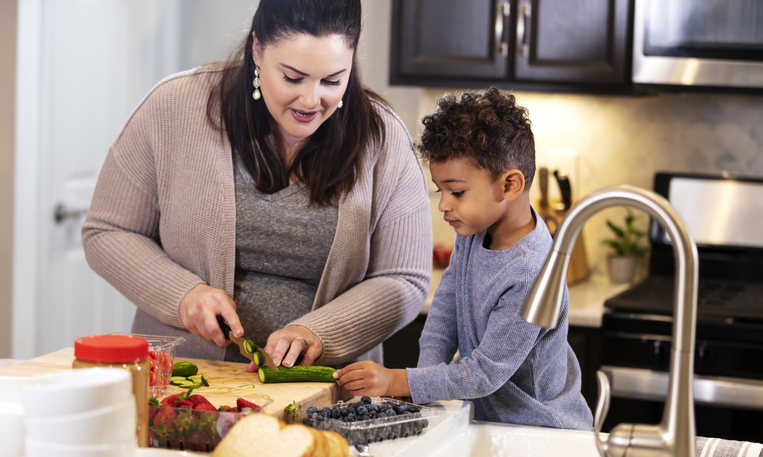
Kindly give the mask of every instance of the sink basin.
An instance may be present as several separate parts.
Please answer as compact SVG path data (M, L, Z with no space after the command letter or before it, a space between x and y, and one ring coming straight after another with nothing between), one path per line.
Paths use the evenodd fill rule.
M562 456L567 457L600 457L594 439L593 431L586 432L505 424L499 423L475 421L464 427L450 439L445 442L431 453L429 457L509 457L513 456L530 457L541 457L545 456L554 457Z

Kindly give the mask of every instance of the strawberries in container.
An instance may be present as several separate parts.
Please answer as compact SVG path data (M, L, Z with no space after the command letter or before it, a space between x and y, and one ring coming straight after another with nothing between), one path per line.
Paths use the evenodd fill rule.
M191 389L186 391L167 387L158 386L151 388L152 399L149 409L149 447L204 452L211 452L228 432L242 417L253 412L258 412L273 401L268 396L248 394L245 398L230 395L207 393L197 394Z
M114 333L120 335L128 335L140 337L147 340L149 344L149 354L150 370L149 375L151 387L158 386L169 386L172 374L173 363L176 352L176 347L186 340L181 337L175 337L125 333Z

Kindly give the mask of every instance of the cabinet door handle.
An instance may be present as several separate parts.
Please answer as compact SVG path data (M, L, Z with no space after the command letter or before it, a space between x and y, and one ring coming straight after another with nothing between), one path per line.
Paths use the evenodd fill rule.
M508 42L508 32L507 37L504 41L504 29L510 15L510 1L501 1L497 3L497 9L495 23L495 33L496 53L500 53L501 56L506 57L508 56L509 43Z
M519 3L517 25L517 52L520 57L529 57L530 50L527 36L528 34L529 23L532 13L531 3Z

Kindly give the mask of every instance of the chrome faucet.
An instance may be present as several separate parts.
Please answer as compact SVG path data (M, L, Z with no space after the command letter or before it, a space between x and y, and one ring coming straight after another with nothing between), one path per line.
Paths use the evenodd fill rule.
M663 227L671 239L676 268L676 281L674 291L674 313L672 347L668 389L662 421L658 425L618 424L604 441L600 436L601 428L609 407L609 383L605 373L598 371L599 394L594 422L595 440L602 457L656 457L660 456L696 457L694 406L693 395L693 370L698 272L698 255L696 245L680 218L666 199L652 192L628 185L605 187L583 198L572 207L557 229L553 248L524 303L521 314L526 321L545 328L554 328L558 323L567 268L575 241L587 219L603 209L614 206L629 206L649 214Z

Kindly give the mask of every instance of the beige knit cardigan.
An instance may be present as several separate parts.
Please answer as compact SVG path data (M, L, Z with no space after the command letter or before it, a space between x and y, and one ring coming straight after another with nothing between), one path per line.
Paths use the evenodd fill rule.
M183 336L187 341L178 347L179 356L223 360L225 350L184 330L179 314L179 304L188 291L201 282L224 290L232 297L234 285L236 238L236 208L231 147L225 134L214 129L206 119L206 104L211 87L219 81L220 71L209 66L171 76L157 85L138 106L111 147L102 167L82 234L87 263L138 307L133 324L133 333ZM316 365L339 365L355 360L370 359L381 362L381 342L415 318L427 297L431 279L432 241L429 203L423 170L414 153L412 141L398 117L380 103L374 103L387 129L385 143L368 148L359 164L357 184L339 204L337 229L311 312L292 323L307 327L321 339L324 349Z

